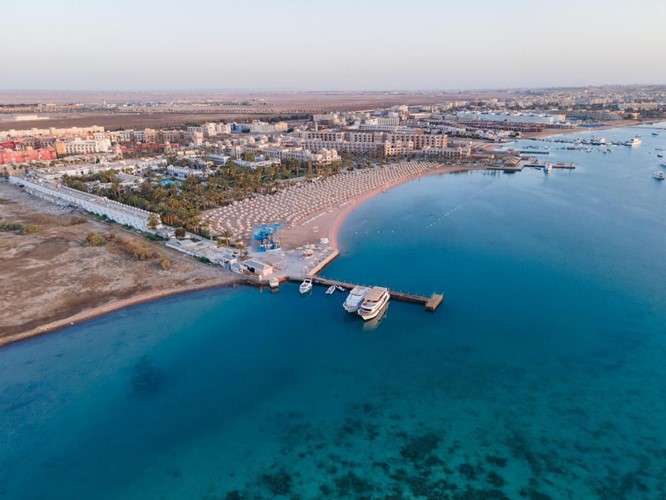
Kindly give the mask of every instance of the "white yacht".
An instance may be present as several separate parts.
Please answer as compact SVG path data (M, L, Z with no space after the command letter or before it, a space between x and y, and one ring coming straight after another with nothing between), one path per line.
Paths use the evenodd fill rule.
M279 279L275 277L273 277L269 279L269 286L271 289L275 289L279 288Z
M663 173L665 172L660 171L656 171L652 174L654 178L658 180L662 180L666 179L666 174Z
M389 304L387 303L380 309L378 315L374 318L370 320L363 322L363 330L366 331L373 330L379 327L382 321L387 317L387 313L389 308Z
M379 315L384 305L386 305L390 298L389 289L382 287L373 287L366 297L358 311L358 314L366 321L374 318Z
M305 294L311 291L313 286L312 279L313 278L308 277L301 283L299 287L299 291L301 294Z
M352 313L357 312L361 306L366 296L370 292L370 288L362 286L355 286L350 292L348 296L343 305L344 308L347 312Z
M330 295L334 293L336 289L337 288L333 285L332 285L330 286L329 286L326 292L327 295Z
M543 170L545 174L550 174L552 171L552 163L545 163Z
M642 144L641 138L635 137L625 142L624 145L627 146L633 147Z

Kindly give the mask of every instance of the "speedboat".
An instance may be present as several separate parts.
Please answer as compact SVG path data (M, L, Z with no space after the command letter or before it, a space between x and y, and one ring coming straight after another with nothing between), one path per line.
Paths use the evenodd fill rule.
M370 292L370 288L362 286L355 286L350 292L348 296L343 305L345 310L350 313L358 312L366 296Z
M373 287L366 297L358 311L358 314L366 321L374 318L379 315L383 306L387 304L390 298L389 289L382 287Z
M666 174L663 173L665 172L660 171L656 171L652 174L654 178L658 180L662 180L666 179Z
M313 286L312 279L313 278L308 277L301 283L299 287L299 291L301 294L305 294L311 291Z
M334 285L330 285L326 291L326 294L329 295L333 294L335 292L336 288Z

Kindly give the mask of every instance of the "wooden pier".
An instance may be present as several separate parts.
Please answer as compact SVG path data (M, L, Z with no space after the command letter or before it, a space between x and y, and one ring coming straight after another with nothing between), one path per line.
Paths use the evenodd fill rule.
M389 293L392 299L405 302L419 304L423 304L426 311L433 312L438 308L443 301L443 294L439 294L433 293L430 297L391 290L389 287ZM316 276L310 276L314 284L326 287L333 286L344 288L346 290L350 290L360 285ZM299 283L303 280L303 277L294 277L290 276L288 281ZM361 285L365 287L370 285Z

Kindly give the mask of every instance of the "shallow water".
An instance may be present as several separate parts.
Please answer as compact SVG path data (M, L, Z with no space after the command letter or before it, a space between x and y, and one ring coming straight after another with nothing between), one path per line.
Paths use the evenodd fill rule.
M614 148L613 153L564 151L551 144L550 161L576 161L575 172L555 171L549 177L534 169L515 174L479 172L424 178L396 188L365 203L346 220L341 233L342 256L324 271L327 276L421 293L445 292L445 304L433 315L418 306L394 302L377 328L370 330L340 307L345 295L326 296L322 288L303 298L291 284L272 294L244 288L205 291L130 308L96 320L0 350L0 498L367 498L662 498L666 496L666 263L666 185L650 178L659 163L654 147L666 147L666 132L656 138L638 128L596 132L610 139L643 134L640 148Z

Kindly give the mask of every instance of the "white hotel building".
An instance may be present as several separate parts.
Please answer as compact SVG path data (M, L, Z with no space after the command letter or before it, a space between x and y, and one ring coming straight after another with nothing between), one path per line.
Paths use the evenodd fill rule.
M69 155L90 154L104 152L108 152L111 148L111 141L108 139L96 139L86 140L79 138L75 138L74 140L65 142L64 147L65 153Z
M129 226L142 231L148 231L149 218L153 213L114 201L107 198L85 193L66 187L51 183L41 178L28 179L20 177L10 176L9 182L23 188L27 192L33 195L50 201L59 205L74 205L92 213L105 216L118 223ZM159 215L153 214L158 217L159 223Z

